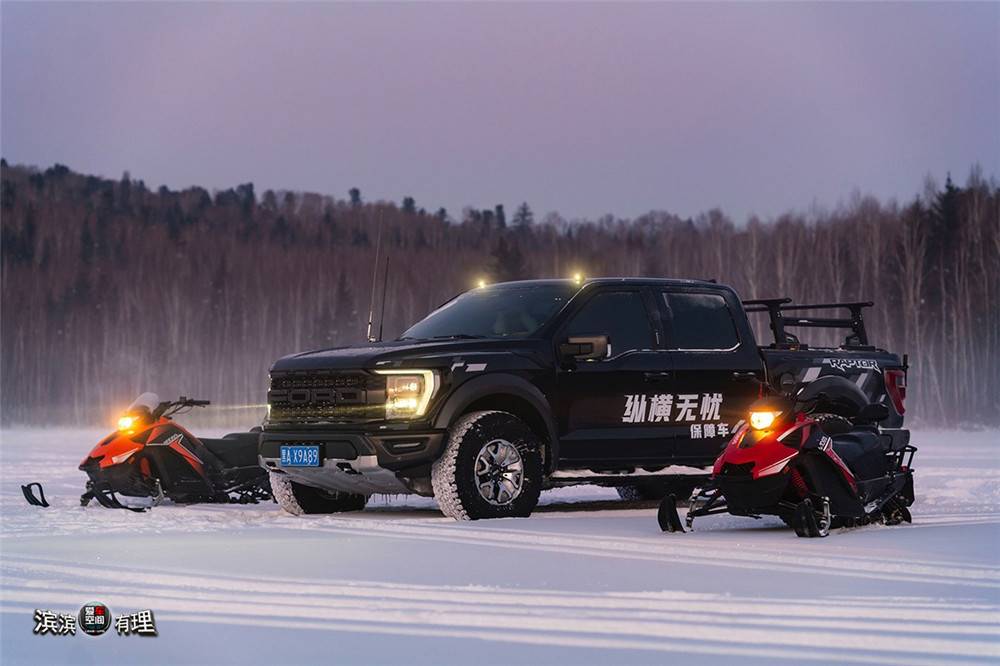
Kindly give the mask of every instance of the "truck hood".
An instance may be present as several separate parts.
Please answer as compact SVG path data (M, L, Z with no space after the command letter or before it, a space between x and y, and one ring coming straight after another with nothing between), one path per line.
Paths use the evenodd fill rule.
M365 346L352 346L323 349L288 355L274 362L271 371L311 370L371 369L377 367L390 367L393 363L406 361L405 366L415 367L421 363L436 366L449 364L454 360L474 355L497 353L528 353L537 352L546 344L540 340L496 339L450 339L446 340L399 340L376 343Z

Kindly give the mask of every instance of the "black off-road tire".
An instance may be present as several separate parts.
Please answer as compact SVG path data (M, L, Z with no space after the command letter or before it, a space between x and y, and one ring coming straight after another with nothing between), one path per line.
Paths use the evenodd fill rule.
M364 495L329 492L292 481L287 475L273 472L269 472L271 489L274 498L281 508L292 515L315 514L328 514L362 510L366 505L368 497Z
M432 467L431 478L434 495L443 514L457 520L470 520L529 516L538 503L543 477L542 447L538 437L522 420L510 413L498 411L481 411L463 415L450 428L445 450ZM486 446L498 440L514 446L519 454L523 469L520 490L512 500L502 504L491 503L480 492L476 478L476 461Z

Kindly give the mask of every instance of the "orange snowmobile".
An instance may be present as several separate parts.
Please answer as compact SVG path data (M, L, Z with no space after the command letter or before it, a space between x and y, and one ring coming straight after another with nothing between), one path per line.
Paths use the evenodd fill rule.
M78 467L89 475L86 491L80 498L83 506L94 500L106 507L142 511L146 509L123 504L116 496L152 498L154 506L166 498L178 503L212 502L217 503L254 503L272 498L267 472L258 465L257 450L258 432L229 433L220 439L197 438L174 421L173 417L196 407L205 407L211 402L182 397L174 401L161 402L156 394L144 393L137 398L118 421L118 429L100 442Z

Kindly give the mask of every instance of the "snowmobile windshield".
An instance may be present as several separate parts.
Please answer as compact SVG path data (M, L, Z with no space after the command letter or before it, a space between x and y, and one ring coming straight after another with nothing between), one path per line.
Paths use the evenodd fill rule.
M482 287L463 293L442 306L406 331L400 339L441 339L530 337L562 309L580 287L569 282L543 284L513 284Z
M139 395L128 408L125 413L129 413L135 411L146 411L151 413L157 408L160 403L158 395L151 392L146 392Z

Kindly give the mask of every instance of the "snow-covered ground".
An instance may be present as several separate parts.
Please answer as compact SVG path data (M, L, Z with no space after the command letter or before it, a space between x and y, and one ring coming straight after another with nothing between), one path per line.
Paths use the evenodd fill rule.
M159 507L145 514L78 506L85 476L75 468L101 431L9 431L0 432L0 593L0 660L3 664L98 663L408 663L716 663L738 659L744 663L978 663L1000 660L1000 433L916 432L917 499L913 525L839 530L826 539L800 539L776 521L713 517L698 521L694 534L666 535L658 530L653 505L621 503L612 489L578 488L543 493L543 506L529 519L455 523L438 513L432 500L417 498L376 499L364 513L338 517L285 515L276 505ZM32 635L34 608L74 613L89 601L105 602L114 613L153 609L160 635L156 638L78 635L61 637ZM53 507L46 509L26 505L18 486L41 480Z

